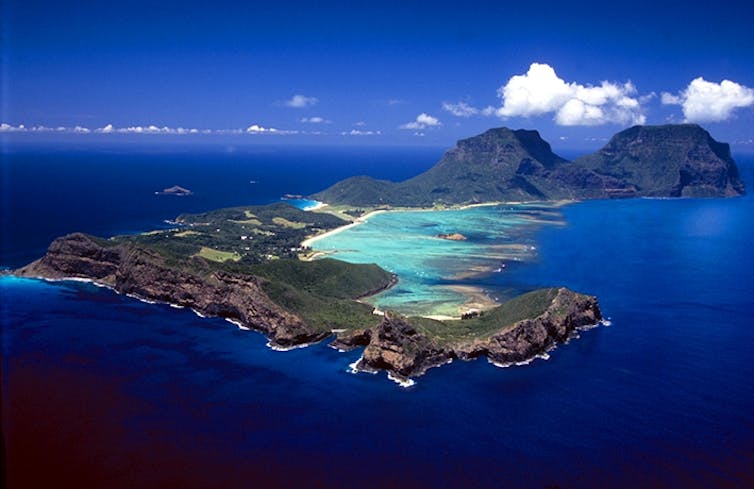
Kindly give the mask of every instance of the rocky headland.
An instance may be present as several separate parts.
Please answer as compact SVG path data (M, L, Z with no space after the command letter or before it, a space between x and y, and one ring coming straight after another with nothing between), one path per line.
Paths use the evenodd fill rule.
M430 368L447 363L455 359L470 360L483 357L498 365L507 365L528 361L565 341L578 329L597 325L603 319L596 297L577 293L565 288L536 290L513 301L536 298L538 310L530 317L507 322L499 311L490 312L490 322L483 327L484 334L459 334L451 328L468 331L461 323L467 320L461 320L447 326L440 326L429 321L418 322L394 313L386 313L379 325L370 329L341 333L333 343L334 347L346 350L361 346L365 347L362 357L356 365L356 369L367 371L386 370L399 379L404 380L424 374ZM515 308L518 304L500 306L505 309ZM438 327L447 331L438 332Z
M16 276L50 279L81 278L110 287L118 292L149 300L190 308L203 315L221 317L234 321L248 328L263 332L274 345L285 347L318 341L327 336L328 332L308 325L295 315L288 312L272 301L262 288L263 280L253 276L212 270L204 260L197 259L180 267L170 264L157 252L138 247L110 246L84 234L77 233L54 240L44 257L14 272Z

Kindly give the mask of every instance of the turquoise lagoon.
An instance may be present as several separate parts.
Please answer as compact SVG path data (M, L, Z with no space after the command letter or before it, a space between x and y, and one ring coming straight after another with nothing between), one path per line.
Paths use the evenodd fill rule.
M546 204L498 204L443 210L394 210L371 215L363 223L323 237L311 243L313 249L338 259L355 263L375 263L398 276L400 282L394 287L367 300L378 308L394 310L409 315L438 316L457 316L466 310L491 306L521 291L495 285L500 280L488 280L494 274L502 274L537 259L535 233L544 226L563 225L564 221L559 206ZM460 232L467 240L451 241L437 236Z

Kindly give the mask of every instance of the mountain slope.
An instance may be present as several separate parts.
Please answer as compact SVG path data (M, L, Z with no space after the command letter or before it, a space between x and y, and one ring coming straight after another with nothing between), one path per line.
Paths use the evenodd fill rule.
M346 179L312 197L331 204L357 205L430 206L436 204L457 204L498 201L518 201L656 196L672 197L691 196L733 196L742 194L744 190L728 145L714 140L707 131L694 124L658 126L636 126L616 134L606 146L599 151L571 162L553 153L549 144L535 131L501 128L491 129L480 135L459 141L455 148L450 149L434 167L408 180L396 183L362 176Z
M593 154L577 159L575 164L591 169L601 175L627 182L636 187L636 195L668 197L726 197L744 194L744 187L739 177L737 166L731 156L729 144L716 142L705 129L693 124L656 126L636 126L616 134L605 147Z

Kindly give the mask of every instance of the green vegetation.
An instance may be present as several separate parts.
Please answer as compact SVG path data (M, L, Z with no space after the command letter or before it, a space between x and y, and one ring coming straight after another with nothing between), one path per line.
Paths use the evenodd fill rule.
M237 261L241 258L239 254L234 252L228 252L222 251L212 248L202 246L200 250L197 254L192 256L199 256L206 259L218 262Z
M272 222L278 225L294 229L302 229L307 227L307 223L298 222L290 221L282 217L274 217Z
M330 204L324 212L305 212L282 202L273 205L239 207L177 217L180 228L111 239L107 245L127 244L158 252L173 266L202 275L220 270L260 277L270 298L318 329L368 327L379 321L369 306L353 300L379 291L391 284L392 276L376 265L355 265L328 258L305 263L297 259L311 251L300 246L306 238L343 225L375 209L407 207L442 208L469 203L503 201L649 196L736 195L744 191L727 145L716 142L699 125L668 126L637 126L616 134L600 152L570 162L558 156L536 131L497 129L458 142L433 168L411 179L399 183L362 176L349 178L313 196ZM521 320L536 317L546 310L557 293L556 289L545 289L526 294L470 319L440 322L421 318L409 318L416 328L443 342L482 339Z
M393 276L376 265L353 264L331 259L324 259L311 262L292 260L269 261L249 268L246 272L267 279L264 289L271 299L288 310L298 315L314 326L325 329L342 329L365 328L379 323L380 317L372 314L373 307L353 300L376 292L389 286Z
M514 298L491 310L483 312L477 317L471 319L446 321L436 321L423 318L410 318L410 322L427 335L438 338L442 342L449 342L463 340L484 339L522 320L539 316L548 308L557 294L557 288L548 288L533 291Z
M237 220L229 219L229 222L236 223L234 224L247 225L256 227L258 226L262 226L262 222L255 218L249 218L251 219L241 220Z
M679 197L683 196L706 197L728 195L728 191L743 193L743 185L739 179L738 172L727 144L717 142L701 127L691 124L656 126L636 126L616 134L601 151L577 159L575 163L617 180L629 180L641 195ZM706 162L702 167L695 168L697 162ZM710 162L720 163L710 166Z
M311 326L323 330L373 327L381 318L372 314L372 307L354 300L389 287L393 276L376 265L353 264L330 259L305 262L298 260L297 255L305 251L299 244L309 236L347 224L346 220L329 213L306 212L284 203L270 205L221 209L201 214L183 215L176 218L181 228L134 235L116 237L106 241L107 246L122 245L156 251L170 267L204 277L218 270L260 277L263 281L262 287L272 300L285 309L297 315Z
M636 126L616 134L602 150L570 162L553 153L548 143L541 139L538 132L503 128L492 129L480 135L459 141L456 147L448 151L434 167L411 179L396 183L363 176L347 178L312 197L329 204L362 207L381 205L409 207L504 201L531 201L644 196L729 196L743 194L744 188L727 144L718 143L703 129L695 124L659 126Z
M381 318L373 314L371 306L351 300L339 299L320 295L299 289L284 282L267 282L263 287L266 294L276 303L286 309L298 315L313 326L324 330L366 328L378 324Z
M296 260L282 260L266 263L252 267L250 273L274 281L286 282L297 289L319 295L343 299L353 299L369 295L387 286L392 278L391 274L376 265L354 264L332 259L323 259L310 262L304 262Z
M195 235L199 235L200 233L190 230L185 231L178 232L172 235L175 237L185 237Z
M309 236L344 225L348 222L329 213L305 212L283 202L267 206L256 206L221 209L201 214L188 214L179 216L176 221L181 225L181 229L131 236L123 236L115 238L117 242L128 242L149 247L166 256L181 258L196 255L215 261L225 261L230 253L237 260L246 265L262 263L266 261L289 258L296 259L302 250L300 244ZM212 254L202 253L202 248L211 248L219 253Z
M405 181L396 183L363 176L346 179L313 196L318 200L334 204L346 204L365 207L385 204L404 207L431 207L435 205L453 205L478 202L557 199L570 196L562 188L562 181L551 182L539 177L557 166L569 163L552 152L548 143L541 139L536 131L500 129L490 130L478 136L459 141L457 147L448 151L436 165L424 173Z

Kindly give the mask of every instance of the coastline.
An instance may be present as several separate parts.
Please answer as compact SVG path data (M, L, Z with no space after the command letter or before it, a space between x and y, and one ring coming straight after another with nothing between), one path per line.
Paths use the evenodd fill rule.
M329 204L317 201L318 202L314 205L310 207L303 208L302 210L309 211L317 211L322 209L328 206Z
M345 230L367 222L368 218L387 211L386 209L373 210L367 214L356 219L352 222L318 235L313 236L306 239L301 243L301 247L311 247L311 244L319 240L339 233ZM313 257L303 260L306 261L311 261ZM324 204L323 207L327 205L328 204Z
M313 236L308 238L301 243L301 247L308 247L320 240L332 236L359 225L366 223L370 217L383 213L461 211L481 207L490 207L510 205L522 205L539 201L528 202L520 201L510 202L494 201L490 202L477 203L441 208L431 207L377 209L357 218L352 222L318 235ZM474 285L459 284L440 286L453 291L466 298L464 302L458 305L457 314L452 315L444 314L426 314L419 317L442 321L451 320L461 320L463 313L487 311L496 307L500 304L496 299L492 298L484 288ZM327 252L312 250L307 255L299 257L303 261L313 261L329 255L333 252ZM472 271L454 278L462 279L493 271L491 270L479 270ZM572 200L561 200L545 203L554 207L561 207L576 201ZM329 204L323 204L323 208Z
M513 201L509 202L501 201L486 202L439 208L433 207L413 207L382 209L374 210L342 226L318 235L312 236L307 238L301 243L301 247L310 247L312 243L364 223L371 217L378 214L388 212L392 213L403 212L428 212L455 211L466 210L481 207L488 207L510 205L521 205L539 203L557 208L579 201L575 199L564 199L555 201ZM305 210L310 211L317 211L330 205L326 203L320 202L316 206ZM311 257L304 260L309 261L315 258Z

